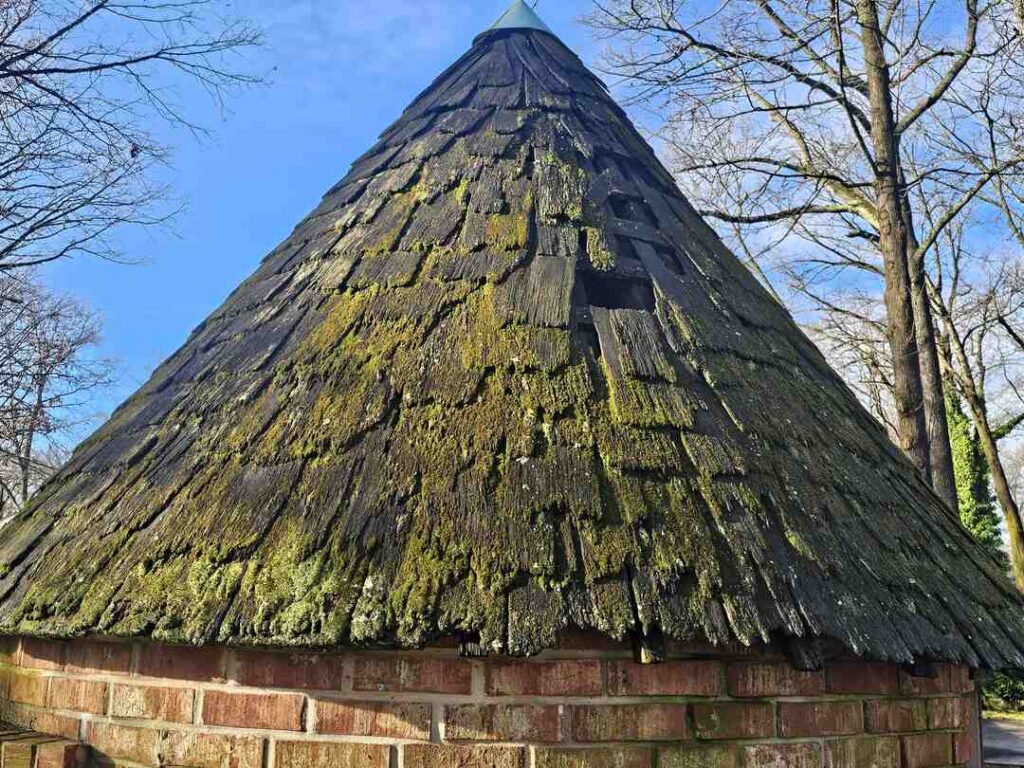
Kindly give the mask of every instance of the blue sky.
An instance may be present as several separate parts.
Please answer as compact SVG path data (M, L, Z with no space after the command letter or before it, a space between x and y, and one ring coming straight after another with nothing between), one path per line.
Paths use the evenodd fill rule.
M143 263L129 267L86 258L53 265L42 275L53 288L80 296L106 319L102 354L120 360L120 380L99 407L107 413L128 397L189 334L296 224L432 79L469 48L473 37L488 26L505 10L506 0L319 0L234 0L233 10L256 21L265 31L267 46L248 58L254 71L268 74L268 83L234 95L223 114L203 92L181 88L177 98L188 114L214 133L200 142L185 134L165 136L175 149L167 179L185 208L171 228L121 233L125 253ZM603 45L577 19L589 9L586 0L542 0L536 10L556 33L591 65Z

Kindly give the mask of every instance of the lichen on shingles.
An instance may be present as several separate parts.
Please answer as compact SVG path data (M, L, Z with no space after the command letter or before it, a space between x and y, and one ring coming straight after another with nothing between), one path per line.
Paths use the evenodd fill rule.
M943 658L996 668L1024 666L1024 606L1003 575L946 511L784 312L700 220L604 88L562 44L544 33L508 32L488 36L419 98L296 230L46 487L0 541L0 631L57 636L100 633L182 642L290 646L421 646L443 636L466 636L494 653L531 654L553 645L566 628L595 629L617 638L647 634L743 643L826 634L858 654L883 659Z

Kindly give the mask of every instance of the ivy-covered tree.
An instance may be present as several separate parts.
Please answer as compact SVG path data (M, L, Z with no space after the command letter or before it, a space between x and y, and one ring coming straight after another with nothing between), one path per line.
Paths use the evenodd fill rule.
M1009 562L999 525L999 514L991 487L991 472L975 429L964 410L962 401L953 386L946 386L947 413L960 516L963 526L996 557L1008 569ZM986 709L1004 711L1024 711L1024 682L1000 673L987 681L983 689L983 698Z
M947 419L949 426L960 517L964 527L996 557L1006 566L1008 561L1000 529L1000 517L991 488L991 471L981 446L976 430L964 411L962 402L954 387L948 386L947 391Z

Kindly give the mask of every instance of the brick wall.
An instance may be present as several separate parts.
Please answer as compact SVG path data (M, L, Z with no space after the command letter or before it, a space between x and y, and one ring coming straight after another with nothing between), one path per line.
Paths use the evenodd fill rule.
M415 653L315 654L182 649L141 643L53 643L27 639L0 646L0 720L90 745L95 765L128 767L253 768L924 768L975 766L977 714L973 684L965 668L939 665L931 678L911 676L892 665L842 661L817 674L793 671L781 656L751 652L713 653L707 648L681 647L665 665L640 666L620 649L563 651L530 661L460 659L452 648Z

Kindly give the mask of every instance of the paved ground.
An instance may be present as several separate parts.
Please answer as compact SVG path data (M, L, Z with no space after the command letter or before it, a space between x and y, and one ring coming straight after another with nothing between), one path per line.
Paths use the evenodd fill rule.
M1024 722L1000 720L1001 721L986 720L983 725L984 759L987 764L1002 766L1024 766Z

